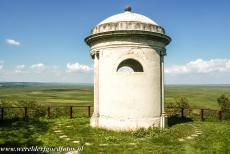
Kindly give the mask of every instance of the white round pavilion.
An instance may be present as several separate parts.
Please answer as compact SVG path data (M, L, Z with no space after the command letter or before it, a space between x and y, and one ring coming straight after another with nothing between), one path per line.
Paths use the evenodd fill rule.
M112 16L104 20L94 27L91 32L91 35L85 39L86 43L91 47L90 53L94 61L94 111L90 123L92 127L100 127L115 130L134 130L142 127L146 128L156 126L154 127L164 126L164 120L163 116L164 110L164 57L166 54L165 46L172 40L165 33L164 29L161 27L154 21L143 15L131 12L131 7L127 7L124 12Z

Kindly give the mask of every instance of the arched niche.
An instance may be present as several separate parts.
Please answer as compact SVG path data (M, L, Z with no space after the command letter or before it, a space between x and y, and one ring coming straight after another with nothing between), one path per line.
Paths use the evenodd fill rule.
M143 65L142 67L141 63L134 59L125 59L127 60L123 60L118 66L116 71L119 72L125 72L129 73L136 72L143 72Z

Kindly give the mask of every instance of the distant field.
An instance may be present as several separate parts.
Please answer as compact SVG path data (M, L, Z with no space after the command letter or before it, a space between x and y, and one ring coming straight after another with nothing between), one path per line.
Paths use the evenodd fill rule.
M92 105L93 103L93 86L91 85L78 85L72 84L74 85L68 84L29 84L25 83L25 84L16 85L12 84L6 86L6 85L0 87L0 99L8 99L12 101L29 100L35 100L40 103L45 105L52 104L81 104Z
M60 84L36 83L0 83L0 100L5 98L9 99L13 101L24 100L35 100L40 103L45 105L50 104L76 104L93 105L93 85ZM219 108L216 100L220 95L224 94L230 97L230 86L216 85L166 85L165 98L166 103L175 103L175 99L181 96L187 97L192 107L217 109Z
M229 97L230 97L230 85L225 86L223 85L167 85L166 88L166 93L165 91L166 99L165 97L166 104L170 102L175 102L175 99L181 96L184 96L188 98L189 102L192 106L193 107L198 108L202 108L219 109L219 107L217 103L217 99L220 95L224 94Z

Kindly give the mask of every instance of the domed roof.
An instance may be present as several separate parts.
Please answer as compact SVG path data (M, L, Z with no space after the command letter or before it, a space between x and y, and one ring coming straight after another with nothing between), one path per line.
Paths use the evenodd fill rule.
M126 21L133 21L137 22L150 24L157 25L159 25L156 22L145 16L137 13L134 13L130 11L125 11L125 12L114 15L107 18L99 23L98 25L109 23L112 23Z
M159 33L164 34L165 32L163 28L156 23L156 22L145 16L140 14L131 12L131 8L130 6L124 9L126 10L122 13L117 14L107 18L99 23L91 30L91 34L95 34L107 32L116 31L145 31Z
M122 39L128 38L130 39L135 38L133 39L141 37L139 38L145 39L149 38L153 40L156 40L161 41L167 45L171 40L171 38L166 35L165 36L165 31L163 27L159 26L156 22L145 16L140 14L131 12L131 8L132 7L128 6L123 13L116 14L107 18L101 22L91 29L90 37L89 35L85 40L88 45L93 46L94 42L101 41L112 38L118 38L121 42L120 38L124 38Z

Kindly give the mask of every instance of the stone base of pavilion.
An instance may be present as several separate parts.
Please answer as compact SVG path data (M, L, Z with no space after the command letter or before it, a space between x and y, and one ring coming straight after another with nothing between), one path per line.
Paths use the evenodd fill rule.
M115 118L103 116L98 117L94 116L92 117L91 118L90 123L91 127L103 128L116 131L129 131L136 130L142 128L146 128L146 129L150 127L160 127L161 125L161 117L147 118L136 119L128 118L124 119L120 118Z

